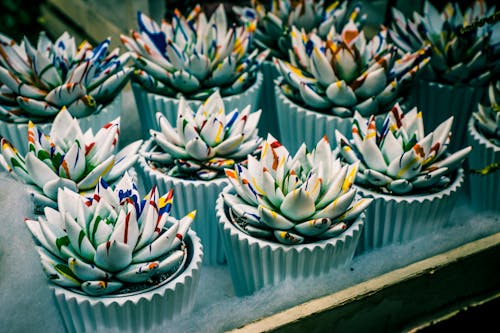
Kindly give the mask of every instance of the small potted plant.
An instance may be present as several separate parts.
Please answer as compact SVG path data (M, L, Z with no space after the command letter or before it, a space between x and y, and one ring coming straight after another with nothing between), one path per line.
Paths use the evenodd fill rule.
M458 2L446 4L440 13L430 2L425 0L422 15L414 11L412 20L406 18L398 9L392 9L394 19L390 33L390 38L398 47L406 52L413 52L425 45L430 46L431 54L430 66L428 66L412 91L413 97L418 108L424 111L426 128L434 128L453 114L455 120L452 130L455 139L449 148L451 152L462 148L466 142L467 122L472 112L485 94L487 89L487 82L500 73L500 49L498 45L498 32L500 28L500 22L479 22L495 15L495 6L488 7L485 1L479 0L473 1L463 12Z
M221 194L217 202L217 215L235 291L237 295L248 295L265 286L276 285L288 278L294 279L310 277L325 273L349 263L353 256L363 227L364 215L360 215L372 200L360 198L353 184L358 168L358 163L342 167L325 136L310 153L303 144L293 158L289 153L276 139L269 135L263 146L260 158L248 157L248 165L235 164L234 169L226 169L226 174L231 184Z
M385 114L398 101L402 101L407 86L428 61L427 52L424 48L414 53L400 53L396 47L387 43L387 30L384 28L369 41L361 29L361 24L354 16L339 32L333 26L325 38L321 38L316 32L307 33L292 27L291 38L293 49L291 62L275 59L276 66L281 76L276 87L278 117L283 142L291 149L297 149L303 141L310 149L323 136L327 134L335 146L333 134L336 129L347 135L355 111L365 116ZM384 115L377 118L382 122Z
M470 199L473 207L480 210L500 210L500 197L498 193L498 184L500 184L500 81L490 82L488 92L489 102L484 105L478 104L478 110L473 113L468 125L468 142L473 148L469 158L469 165L472 172L469 177L470 187Z
M110 38L106 39L94 47L85 41L77 47L74 38L65 32L54 43L41 31L35 48L26 38L19 44L5 35L0 35L0 135L9 140L24 155L27 151L26 138L28 130L28 121L35 123L47 134L55 117L61 108L65 107L73 117L77 118L83 131L91 128L95 131L121 115L121 92L128 79L132 69L125 65L130 57L128 53L121 54L118 48L108 52Z
M326 36L333 25L338 32L347 21L349 17L354 17L359 14L360 6L348 6L348 1L337 1L326 6L323 0L292 1L288 0L271 1L269 6L259 0L252 0L251 7L232 7L234 11L242 22L249 22L255 24L255 34L252 42L259 50L270 50L270 56L289 61L289 52L293 49L290 36L292 25L308 33L314 30L322 37ZM274 81L279 75L272 61L267 60L262 63L261 67L264 78L261 101L262 109L265 110L261 129L279 139L279 130L276 109Z
M373 199L373 203L366 211L366 225L360 241L360 252L366 251L387 245L407 241L440 229L446 224L457 199L458 192L464 180L464 171L460 166L471 150L470 146L452 154L446 154L451 137L452 117L442 123L432 132L425 135L422 116L416 107L404 115L398 103L390 112L381 126L377 126L373 115L368 120L356 113L352 123L351 139L347 139L344 135L336 131L337 144L344 161L348 163L359 163L359 171L356 178L356 185L361 195Z
M57 207L56 201L59 188L65 187L77 192L93 190L101 176L110 183L122 176L125 171L134 165L138 157L137 152L142 142L142 139L132 143L118 151L117 147L120 129L119 117L105 125L94 135L92 129L83 132L77 119L71 116L68 110L64 108L55 117L49 134L44 133L41 128L30 121L28 125L27 145L29 152L23 156L7 139L1 138L1 144L0 165L13 176L17 179L30 185L29 190L34 199L37 211L43 211L44 206Z
M137 171L147 185L157 184L160 189L174 188L181 201L174 211L181 216L197 207L199 222L193 227L205 245L205 264L224 263L224 253L217 227L215 213L215 202L220 191L229 183L224 176L224 170L247 159L247 155L258 153L261 141L257 134L257 125L261 111L250 113L250 105L242 110L235 109L228 112L219 93L215 91L194 113L185 99L180 98L175 128L161 112L157 113L159 131L151 130L151 137L140 149Z
M137 105L141 113L142 125L144 137L148 134L149 129L156 129L155 111L163 113L169 121L175 121L180 96L188 100L191 107L196 108L216 90L223 96L225 106L229 111L237 108L241 110L248 105L252 105L252 111L256 111L262 83L262 74L258 71L260 63L266 58L268 51L260 52L256 50L248 52L249 44L253 34L251 25L229 25L223 6L221 4L208 20L200 6L196 6L186 17L178 11L174 11L174 16L170 22L164 21L160 25L142 13L138 13L139 32L132 31L131 37L121 36L122 43L130 51L137 69L133 76L134 82L133 87Z
M113 188L100 178L94 193L87 197L67 188L58 190L58 209L45 207L45 216L35 220L26 218L26 223L36 242L43 269L51 283L50 287L55 297L55 301L67 330L75 332L113 330L133 332L160 328L164 321L191 310L194 304L195 291L198 283L202 257L202 246L197 236L189 228L195 216L195 210L179 220L169 215L173 204L173 190L161 195L154 186L145 197L141 197L131 177L126 173Z

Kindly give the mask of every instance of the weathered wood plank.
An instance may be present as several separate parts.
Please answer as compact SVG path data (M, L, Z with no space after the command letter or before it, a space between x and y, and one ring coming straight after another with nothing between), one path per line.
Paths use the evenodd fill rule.
M42 16L40 23L43 27L52 37L56 38L66 31L75 37L76 42L79 43L87 38L78 31L72 28L72 26L68 25L55 13L51 7L43 3L40 8L40 12Z
M362 283L330 295L312 300L231 331L235 333L260 332L365 332L387 332L398 331L418 319L428 316L457 304L463 304L469 300L489 292L497 292L500 288L500 281L497 277L500 273L500 233L464 245L449 251L390 272Z
M66 1L62 0L48 0L47 3L65 16L65 18L87 34L91 38L96 41L101 41L110 36L112 37L111 47L122 47L119 38L121 33L127 33L129 30L120 28L114 24L104 16L87 5L85 1L79 0Z

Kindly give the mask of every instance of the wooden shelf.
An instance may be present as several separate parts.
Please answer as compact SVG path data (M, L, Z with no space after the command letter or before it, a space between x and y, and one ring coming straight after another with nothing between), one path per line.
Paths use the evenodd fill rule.
M41 22L44 27L52 36L57 37L66 30L76 37L78 41L86 39L94 43L100 41L110 36L112 37L112 47L120 47L121 45L119 38L120 34L128 34L129 30L136 27L137 23L136 15L138 10L147 14L159 22L165 10L165 1L157 0L140 1L128 0L121 1L115 0L103 2L86 0L74 0L70 1L60 0L48 0L41 7L42 18Z
M232 333L269 332L389 332L400 331L404 328L415 327L415 321L431 322L438 316L475 304L489 297L484 295L496 295L500 290L500 264L500 232L432 257L382 275L365 282L327 296L312 300L231 331Z

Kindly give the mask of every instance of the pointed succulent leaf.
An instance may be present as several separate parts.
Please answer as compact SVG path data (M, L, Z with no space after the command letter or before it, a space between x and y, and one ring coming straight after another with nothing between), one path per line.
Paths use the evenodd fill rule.
M356 218L372 203L373 199L369 198L362 198L354 203L345 213L337 217L336 219L340 221L345 221L352 220Z
M91 171L81 180L77 183L79 190L85 190L94 188L98 182L100 177L104 177L112 168L114 164L114 156L111 156L105 160L98 165Z
M142 140L138 140L129 144L123 148L115 155L114 159L114 163L112 169L108 173L103 176L107 182L112 182L122 175L130 168L135 164L138 158L138 154L137 153L142 143Z
M353 106L358 101L354 92L345 82L346 81L340 80L342 81L337 81L332 83L327 87L326 91L326 95L330 101L336 105L348 107Z
M71 271L67 265L50 254L42 248L36 248L39 254L43 269L47 276L49 280L61 286L69 288L77 287L80 285L80 281L76 275Z
M116 241L109 241L101 244L97 247L94 260L96 265L101 268L113 273L122 270L130 264L132 259L132 249L127 244L114 240Z
M47 183L56 180L60 177L55 173L53 169L48 166L36 157L33 152L29 152L26 156L25 160L26 166L26 170L35 184L41 188Z
M284 230L288 230L294 227L295 224L280 214L265 207L261 205L258 208L259 215L264 223L270 227L274 229Z
M116 278L127 283L139 283L148 281L154 275L158 274L159 263L157 260L152 262L141 262L137 264L132 264L128 266L120 272L116 274Z
M315 210L314 200L308 192L303 188L299 188L288 193L281 204L280 209L285 216L294 221L303 220L309 217L314 214Z
M99 280L95 281L86 281L81 284L82 290L89 295L93 296L97 296L111 294L119 290L123 287L123 283L115 281Z
M339 223L334 224L324 232L317 237L321 238L331 238L337 236L341 234L346 230L347 230L348 226L347 224L343 222L339 222Z
M181 265L186 255L186 252L184 251L179 250L175 250L168 256L161 261L160 261L158 269L159 273L166 273Z
M357 190L351 189L346 193L342 194L324 208L315 213L312 217L314 219L324 218L326 217L335 218L343 214L350 206L354 199Z
M77 258L68 258L68 266L73 273L81 280L107 280L112 276L105 271L104 271L93 265L87 263Z
M155 259L166 252L170 251L174 242L175 237L176 239L177 232L179 228L179 223L175 223L174 225L170 227L162 233L158 238L148 245L142 248L138 251L134 253L132 261L133 263L142 262Z
M275 238L281 243L287 245L300 244L304 242L304 237L292 232L286 231L275 230L274 233Z
M52 116L58 113L59 109L48 102L22 96L18 96L16 100L18 104L24 111L30 115L35 116L39 116L43 117Z
M319 219L315 219L300 223L295 226L295 230L296 230L301 234L305 235L306 236L316 236L323 233L324 232L329 228L332 223L332 221L328 218L323 218Z

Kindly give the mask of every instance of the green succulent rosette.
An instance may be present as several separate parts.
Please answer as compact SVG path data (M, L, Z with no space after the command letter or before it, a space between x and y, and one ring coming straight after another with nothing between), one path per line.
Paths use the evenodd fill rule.
M84 133L81 129L78 120L70 115L69 111L63 108L54 119L50 133L44 133L39 126L30 121L28 125L28 151L24 157L19 152L7 139L1 138L0 166L17 179L29 185L29 190L38 205L43 206L57 207L57 200L58 190L65 187L77 192L93 191L100 177L110 183L116 180L124 174L126 170L134 165L138 157L137 152L143 140L135 141L118 151L118 142L120 130L120 119L116 118L95 133L90 129Z
M187 255L183 240L196 214L195 210L179 220L169 216L173 201L173 190L161 196L154 186L142 200L139 194L136 185L128 173L112 188L101 178L92 196L85 197L67 188L58 190L58 210L45 207L45 215L35 220L26 218L26 223L39 246L37 248L44 271L50 281L65 288L72 288L92 296L111 294L143 288L171 279L181 272Z
M427 45L432 51L430 63L425 73L427 79L448 84L460 84L483 85L500 73L500 22L493 17L498 14L495 6L487 6L486 1L476 0L462 12L459 2L447 3L441 13L429 1L425 0L422 15L414 11L412 20L395 8L392 9L393 19L392 27L389 31L390 38L397 46L406 52L412 52Z
M147 90L153 93L173 97L181 95L188 99L204 100L217 89L223 97L243 92L255 82L256 77L260 63L266 58L269 51L260 52L256 50L248 52L253 29L252 25L229 25L223 6L219 6L208 20L198 4L186 17L176 10L170 22L164 21L158 24L143 13L138 13L138 19L139 31L131 31L131 38L122 34L121 39L124 46L131 52L136 68L133 78Z
M321 38L316 32L307 33L292 26L291 36L292 49L290 62L275 58L276 68L282 77L279 86L284 95L296 103L310 109L341 117L351 117L355 110L365 116L387 112L397 101L401 100L408 85L428 62L427 49L423 48L413 53L403 53L387 42L387 29L383 28L369 42L360 28L360 23L352 19L339 31L332 27L325 38Z
M500 146L500 81L490 83L488 91L488 101L485 105L479 104L478 107L478 111L473 113L472 115L475 120L476 127L482 132L484 136L497 146Z
M109 53L110 37L94 47L86 41L76 46L75 39L66 32L53 42L42 31L35 46L25 37L21 43L17 43L5 35L0 34L0 120L13 123L42 122L52 121L62 107L66 107L72 116L78 118L85 117L98 111L104 106L110 103L120 93L127 82L132 69L125 65L129 58L129 52L121 54L118 47Z
M342 234L373 200L358 198L353 184L358 168L358 164L342 166L332 150L326 138L320 140L314 150L309 153L303 144L293 157L276 139L269 135L266 141L264 141L260 158L248 155L248 165L235 164L234 169L226 169L226 174L236 194L223 192L221 195L228 209L233 224L249 235L289 245L314 242L318 240L331 238Z
M263 2L256 0L252 0L251 7L233 7L234 12L238 15L241 21L254 23L256 26L253 42L261 50L271 50L271 56L281 59L288 59L290 50L292 45L290 38L291 27L294 26L298 29L304 29L305 32L317 31L319 36L324 37L328 34L332 26L339 30L349 19L353 19L358 16L360 9L359 3L350 10L349 1L336 1L328 5L322 0L307 0L303 1L275 0L271 1L268 9ZM365 21L365 15L360 20Z
M432 193L443 189L452 182L454 171L461 166L463 161L471 151L471 146L450 154L446 151L451 138L452 117L442 123L432 132L425 134L422 113L417 111L416 107L405 114L397 104L388 114L381 127L377 127L374 116L367 119L356 113L352 122L352 135L350 140L337 130L335 134L338 147L343 158L347 163L359 163L359 171L356 178L356 183L376 190L381 193L404 195L419 193Z
M246 159L247 155L258 153L261 139L258 135L257 125L260 117L261 111L250 113L250 105L242 110L236 109L226 113L223 101L219 93L215 92L194 112L184 98L180 98L175 128L162 113L156 113L159 131L149 130L156 145L149 151L145 152L145 157L152 167L161 171L171 176L185 179L208 180L223 177L225 168L231 168L237 162L241 162Z

